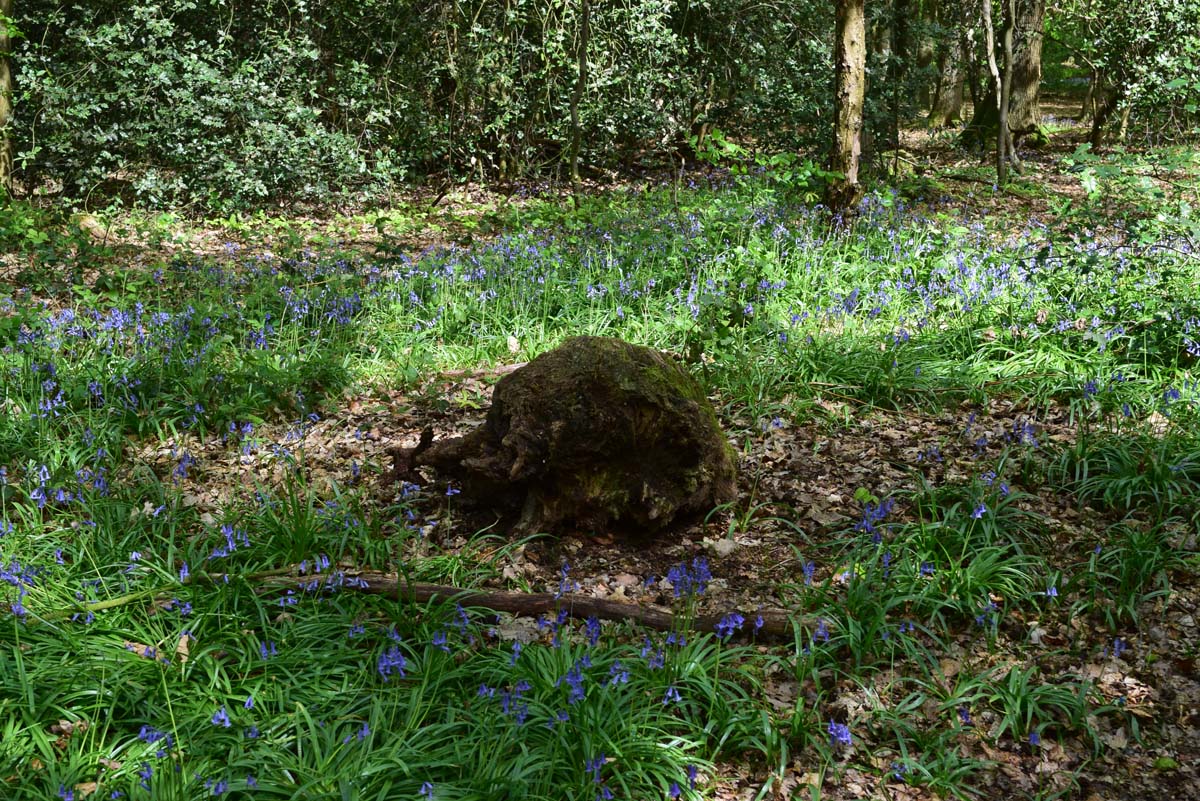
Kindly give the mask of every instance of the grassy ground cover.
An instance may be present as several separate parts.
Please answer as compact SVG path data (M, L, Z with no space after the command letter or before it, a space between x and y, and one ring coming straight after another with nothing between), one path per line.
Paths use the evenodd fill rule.
M329 242L274 251L246 243L134 265L101 253L36 254L0 300L0 600L0 787L5 798L495 798L922 797L1004 793L1033 798L1114 792L1137 775L1172 792L1194 779L1186 768L1196 700L1194 595L1200 488L1197 364L1200 351L1200 271L1179 206L1114 226L1100 195L1056 217L996 220L955 203L874 194L853 222L832 221L769 179L744 177L714 186L607 194L570 213L530 202L500 218L498 235L462 244L366 251ZM469 421L486 401L486 366L519 362L576 333L608 334L680 353L708 385L744 458L742 500L653 547L588 531L583 541L510 543L457 505L453 485L382 486L386 445L413 437L429 419L445 430ZM760 643L752 616L731 617L719 631L652 633L625 624L501 618L449 602L418 605L358 592L354 571L363 567L462 586L548 587L672 604L682 616L735 604L793 609L799 622L788 643ZM287 591L262 580L289 571L311 579Z

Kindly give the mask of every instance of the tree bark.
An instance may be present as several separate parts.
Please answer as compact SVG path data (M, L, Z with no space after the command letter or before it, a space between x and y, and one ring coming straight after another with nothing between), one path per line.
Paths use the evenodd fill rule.
M951 38L942 45L939 55L939 75L928 117L928 124L932 127L947 127L960 121L964 97L963 45L960 37L956 36Z
M571 98L570 109L572 136L570 151L570 168L574 206L578 210L581 200L582 190L579 169L579 157L581 146L582 133L579 115L579 109L587 79L587 54L589 35L589 24L590 0L582 0L580 31L577 57L578 63L577 81Z
M995 112L997 121L995 141L996 145L996 166L998 184L1003 185L1006 181L1007 108L1002 101L1001 75L995 56L995 41L992 6L991 0L982 0L982 15L985 34L985 49L991 80L991 89L989 95L991 103L990 112ZM980 132L980 142L984 141L984 133ZM977 111L975 117L979 117L981 112Z
M1041 124L1040 101L1040 86L1042 74L1042 50L1045 10L1045 0L1010 0L1010 25L1016 39L1011 71L1011 93L1008 105L1008 126L1017 144L1025 137L1033 137L1038 144L1045 143L1046 135Z
M13 146L8 130L12 115L12 103L14 84L10 60L10 51L12 42L9 32L13 9L13 0L0 0L0 192L7 197L12 197Z
M836 4L836 19L834 61L835 69L834 138L830 169L842 176L829 181L825 194L825 203L834 213L851 211L857 204L863 191L858 176L862 150L863 111L865 91L866 32L865 23L865 0L838 0Z
M1005 172L997 175L1001 186L1007 183L1007 168L1010 164L1019 175L1023 169L1015 148L1011 124L1011 110L1014 64L1013 41L1013 31L1016 19L1016 0L1007 0L1007 9L1003 34L1004 71L1000 94L998 135L1003 141L1003 156L1005 163Z
M1094 151L1098 151L1103 146L1104 128L1117 108L1122 98L1118 87L1103 87L1103 89L1097 89L1097 96L1089 139Z
M1096 108L1097 90L1099 79L1099 72L1093 68L1089 80L1088 84L1077 120L1081 122L1089 121L1094 118Z
M909 18L911 13L910 0L893 0L893 17L891 29L890 56L888 60L888 79L891 86L891 126L889 146L893 149L893 160L892 175L898 174L901 142L900 137L900 124L908 98L906 81L911 50Z
M1040 108L1041 48L1045 7L1045 0L1017 0L1014 13L1007 14L1014 38L1012 68L1004 71L1012 73L1010 100L1006 105L1008 129L1016 142L1029 135L1039 143L1045 142L1045 134L1040 124ZM998 119L998 104L999 80L994 78L985 99L975 105L974 114L963 135L963 146L978 148L983 146L994 137Z

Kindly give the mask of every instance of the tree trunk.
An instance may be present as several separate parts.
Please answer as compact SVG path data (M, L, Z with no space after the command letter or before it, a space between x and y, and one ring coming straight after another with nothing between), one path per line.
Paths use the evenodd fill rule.
M580 204L582 191L579 169L579 158L582 134L579 116L579 107L587 80L587 52L589 36L589 12L590 0L582 0L580 34L578 49L578 74L570 105L572 136L570 151L570 167L574 205L577 210Z
M1000 71L995 56L995 40L991 0L982 0L982 16L985 34L985 49L991 80L988 108L989 115L994 114L995 123L996 165L998 183L1003 186L1006 180L1007 108L1002 100L1003 96ZM981 145L985 140L985 128L978 132ZM977 110L974 117L981 118L982 110ZM975 119L969 127L975 127Z
M1045 4L1044 0L1016 0L1014 14L1008 15L1014 38L1012 63L1011 76L1011 97L1006 107L1008 131L1018 140L1029 135L1038 143L1044 143L1047 137L1040 125L1039 91L1041 72L1041 47ZM999 80L994 78L984 101L976 103L973 116L963 135L962 144L976 149L984 146L996 136Z
M825 204L836 213L851 211L861 198L862 190L858 177L862 144L863 113L866 75L865 71L866 51L865 0L837 0L834 61L835 69L834 138L830 169L842 176L830 181L825 193Z
M906 84L911 48L909 18L911 11L910 0L893 0L893 18L890 33L890 56L888 60L888 77L891 95L891 125L889 146L893 149L892 175L898 174L901 142L900 135L900 123L909 99Z
M1097 90L1099 79L1099 74L1098 70L1093 69L1089 78L1088 84L1077 120L1081 122L1085 122L1094 118L1096 108Z
M922 75L926 75L932 66L941 67L938 58L940 48L931 32L936 29L939 18L939 0L930 0L922 5L922 18L916 27L917 37L915 48L915 66ZM920 108L927 109L932 107L937 83L922 79L919 84L916 102Z
M966 83L969 88L972 107L976 112L985 105L986 95L986 88L990 79L985 75L985 71L980 69L977 57L977 39L979 32L974 25L969 25L965 29L960 40L960 45L964 58L966 77Z
M1014 138L1014 144L1019 143L1023 137L1032 137L1036 144L1045 144L1047 136L1041 124L1040 101L1040 86L1042 74L1041 59L1045 10L1045 0L1018 0L1010 3L1010 26L1016 38L1011 71L1011 95L1008 104L1008 127Z
M7 197L12 197L13 148L8 128L12 115L12 103L14 84L9 55L12 43L9 33L13 9L13 0L0 0L0 192Z
M1098 151L1103 143L1104 128L1117 108L1121 99L1121 94L1118 88L1106 88L1098 88L1096 92L1097 96L1091 130L1089 138L1094 151Z
M964 97L965 74L963 68L963 46L961 38L956 36L944 43L939 54L939 76L928 118L928 124L932 127L948 127L960 121Z
M1000 95L998 136L1003 140L1002 157L1005 162L1005 171L997 174L1001 187L1007 183L1007 168L1010 164L1018 174L1024 170L1016 152L1011 124L1011 107L1014 64L1013 43L1013 31L1016 19L1016 0L1007 0L1007 10L1003 35L1004 69Z

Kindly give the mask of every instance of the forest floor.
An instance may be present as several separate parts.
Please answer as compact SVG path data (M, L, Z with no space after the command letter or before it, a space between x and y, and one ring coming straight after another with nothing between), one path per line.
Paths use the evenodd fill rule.
M867 521L898 538L971 510L954 510L1004 478L1017 490L1006 513L1036 529L1044 562L1037 588L1019 602L997 590L989 596L1003 618L991 625L955 620L918 632L930 689L912 709L911 659L810 681L801 670L768 669L760 677L768 706L781 714L808 703L854 726L854 744L823 760L803 748L770 765L757 753L722 755L703 793L712 798L932 799L952 795L1050 799L1200 798L1200 589L1197 585L1197 521L1164 516L1144 497L1129 508L1096 501L1048 479L1087 431L1113 425L1059 392L1026 392L1033 369L996 375L964 392L948 386L877 400L849 381L771 382L768 403L735 389L715 390L712 399L740 459L739 499L711 516L650 537L601 530L508 544L501 519L448 493L431 473L421 496L407 505L419 534L396 544L395 563L443 555L491 565L475 588L552 591L562 583L566 563L579 595L672 608L671 586L646 580L704 555L714 574L695 611L793 609L811 585L838 599L867 571L851 544ZM456 350L456 361L424 363L409 381L354 381L331 393L307 420L265 414L254 427L253 447L237 447L238 440L165 428L163 436L130 437L124 465L111 478L133 482L148 471L170 486L201 527L215 528L239 502L264 491L285 495L297 465L319 495L348 488L363 508L390 509L405 499L388 477L392 449L413 446L427 427L440 439L482 424L497 377L530 355L522 333L514 330L507 347L476 360ZM903 183L912 208L942 226L986 224L985 237L1002 242L1081 220L1063 242L1119 235L1131 220L1153 217L1155 195L1196 202L1198 162L1132 161L1122 169L1077 151L1080 130L1063 126L1045 149L1022 153L1028 171L1005 192L993 189L990 168L952 148L948 133L906 133ZM434 205L417 196L387 212L204 226L174 218L84 221L92 239L147 271L174 259L228 259L309 248L378 255L485 246L517 220L537 219L537 207L514 196L469 190ZM1116 530L1152 530L1177 557L1140 586L1137 607L1115 620L1068 602L1067 588ZM950 714L967 712L949 742L968 773L944 766L917 782L905 778L909 758L884 712L905 707L915 730L946 714L935 698L961 700ZM1030 738L1043 715L1070 716L1040 688L1069 687L1094 700L1081 720L1057 720L1035 744ZM23 300L49 315L70 309L77 300L32 287ZM981 352L998 342L1014 348L1000 315L970 334ZM1173 422L1147 406L1135 413L1141 431L1162 434ZM801 663L799 631L795 644L754 644L759 653ZM545 638L531 623L506 622L508 639L535 642ZM1081 310L1063 329L1084 335L1093 328ZM16 280L27 265L11 256L0 279ZM886 516L869 521L870 503L895 499ZM101 264L78 276L90 286L105 272ZM179 473L180 453L189 454L197 469ZM858 659L859 652L845 642L836 659ZM1092 174L1105 183L1100 191L1080 179ZM1182 268L1200 274L1193 252ZM1037 676L1034 689L1013 684Z
M713 397L742 462L739 501L708 520L649 537L591 530L556 540L539 539L502 552L497 573L483 587L553 591L565 561L584 596L671 607L669 586L644 582L668 566L706 554L719 567L697 610L787 608L805 559L822 566L810 581L837 581L846 568L843 541L863 513L859 487L881 497L908 497L931 485L968 483L987 464L994 464L1030 431L1030 459L1060 451L1076 441L1078 427L1065 403L1036 407L997 384L984 403L965 401L943 408L876 408L832 391L818 394L815 413L799 422L777 418L767 424L727 398ZM994 766L977 789L985 797L1076 798L1094 801L1153 797L1200 798L1200 677L1196 663L1200 594L1194 564L1170 573L1171 593L1144 606L1141 625L1118 632L1073 615L1069 608L1049 605L1038 614L1015 614L1005 621L1001 647L987 647L980 629L962 628L939 661L944 681L953 682L958 671L1002 675L1015 664L1034 664L1044 677L1086 677L1104 698L1127 706L1141 730L1098 724L1098 740L1079 734L1031 748L1024 742L998 743L984 734L996 716L984 713L979 736L963 735L960 742L971 755ZM264 446L300 448L313 479L353 484L350 465L372 465L370 491L383 506L396 500L397 487L383 479L393 448L414 446L422 429L431 428L439 440L481 426L495 381L508 369L496 364L432 376L408 391L375 390L346 397L297 441L285 425L259 429ZM1083 137L1079 127L1057 131L1048 147L1022 152L1025 170L1008 192L995 192L990 168L958 150L945 132L906 131L904 157L951 197L938 200L958 210L961 219L1010 219L1014 236L1033 226L1054 226L1069 208L1089 200L1078 171L1063 167ZM799 755L775 781L772 796L786 798L810 791L828 799L940 797L941 793L895 781L886 770L891 760L878 760L873 772L854 767L854 757L830 776ZM1129 518L1126 514L1098 509L1047 483L1021 496L1020 509L1042 522L1057 552L1090 550L1104 529ZM475 190L448 198L443 222L402 236L402 246L421 248L449 242L476 242L479 225L516 200ZM215 442L186 444L223 482L205 480L194 501L215 514L241 488L272 482L271 471ZM425 509L434 548L453 550L469 545L480 530L501 531L504 520L444 499ZM752 763L725 765L714 798L753 799L767 780L766 766ZM886 671L871 685L858 687L840 701L852 712L883 703L892 691ZM1185 168L1142 169L1149 187L1199 186ZM1136 210L1114 195L1094 207L1097 234ZM355 248L377 248L379 229L364 224L358 234L333 226L323 234ZM783 709L803 690L791 676L769 682L771 701ZM162 448L143 457L162 474L169 473L170 454ZM916 523L920 512L901 502L890 520L897 524ZM1197 531L1175 530L1179 550L1195 553ZM228 241L228 230L208 233L213 243ZM1050 113L1050 123L1061 125L1064 108ZM1003 222L988 231L1003 234Z

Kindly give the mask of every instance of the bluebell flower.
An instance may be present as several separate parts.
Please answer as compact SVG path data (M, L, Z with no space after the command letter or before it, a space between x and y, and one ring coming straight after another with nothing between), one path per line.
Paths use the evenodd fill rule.
M605 754L602 751L598 756L585 762L585 772L591 774L593 783L599 784L601 781L601 772L606 760Z
M555 593L555 598L557 599L568 593L578 591L579 587L578 583L569 579L570 565L564 561L560 569L560 581Z
M594 615L588 617L585 622L585 630L587 639L589 646L596 646L599 640L601 632L601 625L598 619Z
M678 703L682 703L682 698L677 688L673 685L669 685L666 690L661 704L665 706L673 702Z
M555 687L560 686L565 683L569 686L568 703L572 705L582 700L586 697L586 691L584 685L584 677L581 670L586 666L582 660L578 660L566 674L561 677L555 682Z
M735 631L741 629L744 623L744 618L741 614L734 612L725 615L716 625L715 630L719 637L723 639L727 639L732 636Z
M397 674L402 678L406 675L405 670L407 662L397 646L393 645L379 656L377 666L377 670L386 682L393 673Z
M215 725L227 728L231 726L231 723L224 706L221 706L218 710L212 717L211 720L212 724Z
M852 741L851 733L847 725L832 721L829 722L827 730L830 736L831 746L847 746L851 745Z
M1119 637L1114 639L1113 643L1112 652L1114 659L1119 659L1124 652L1128 650L1128 646L1124 638Z

